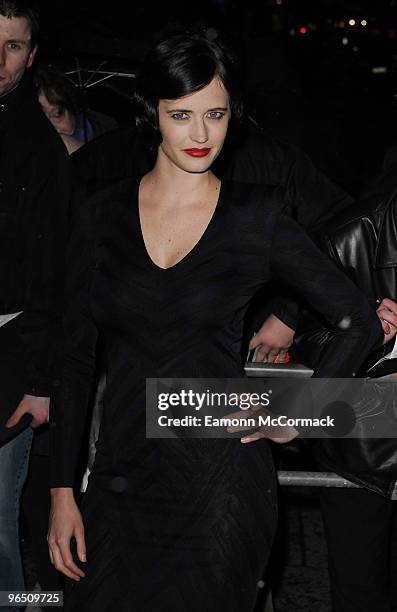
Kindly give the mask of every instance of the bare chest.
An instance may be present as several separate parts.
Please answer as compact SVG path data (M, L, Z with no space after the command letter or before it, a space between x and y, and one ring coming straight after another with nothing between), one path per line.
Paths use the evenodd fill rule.
M179 208L168 208L163 210L159 207L141 206L140 213L141 231L148 255L157 266L164 269L172 267L183 259L199 244L212 220L216 206L216 201L196 206L188 206L183 209Z

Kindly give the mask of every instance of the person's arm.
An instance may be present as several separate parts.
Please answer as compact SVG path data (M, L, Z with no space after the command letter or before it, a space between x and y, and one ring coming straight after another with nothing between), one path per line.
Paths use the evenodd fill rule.
M232 153L225 172L225 177L238 182L265 185L281 186L285 189L288 199L285 211L309 232L313 232L331 217L354 202L353 198L318 169L306 153L301 149L291 144L253 131L247 138L243 146Z
M299 295L305 301L325 319L334 331L322 352L314 371L313 377L323 378L352 377L375 346L381 345L383 338L383 330L376 312L372 307L365 296L310 239L300 227L290 218L282 213L275 231L271 251L271 267L273 275L288 283ZM289 441L283 436L275 437L273 432L270 436L268 428L264 427L256 432L243 437L241 441L249 444L264 437L280 442ZM291 431L291 439L298 431Z
M27 198L23 218L23 252L24 280L23 313L20 320L21 333L24 345L28 377L25 389L27 395L42 397L50 397L55 391L59 383L59 349L61 336L62 286L66 245L68 208L70 200L70 170L68 157L61 144L57 139L55 148L47 151L46 157L39 157L32 169L32 178L25 192Z
M383 331L376 313L365 296L337 267L325 254L321 252L300 227L285 215L281 215L274 237L271 250L272 256L271 265L274 275L292 287L303 300L323 317L333 329L333 336L320 358L314 376L319 377L350 377L355 373L372 349L383 341Z
M226 173L229 178L243 182L282 186L286 191L285 212L306 229L309 233L315 232L334 215L353 203L353 198L318 169L305 152L293 145L276 139L271 139L259 134L251 134L244 146L236 152ZM265 315L261 318L259 312L256 318L258 322L256 328L256 337L251 340L252 345L262 344L271 358L279 353L280 343L275 337L276 331L274 323L277 319L281 324L278 331L283 335L283 325L289 327L292 333L297 327L301 305L296 292L291 288L277 282L271 284L273 296L270 302L266 304L266 312L272 315L263 323Z
M94 246L94 202L83 202L76 207L71 229L71 234L67 250L65 287L63 297L64 306L63 323L63 348L60 387L55 397L53 415L51 419L51 432L53 457L51 479L52 487L74 487L78 457L87 414L89 398L95 367L96 347L98 332L90 311L90 293L93 273L95 275Z
M48 538L51 559L57 569L74 580L78 580L85 575L73 561L70 549L70 539L75 536L77 546L77 553L80 561L85 562L84 530L80 514L73 496L79 454L87 418L88 405L94 373L96 346L98 332L90 311L90 291L94 265L93 254L93 217L90 203L84 203L77 208L68 249L65 300L64 331L64 355L60 390L56 397L55 406L51 419L51 494L52 502Z
M285 211L295 220L310 234L314 234L336 214L354 203L353 198L318 169L307 154L302 150L292 145L275 141L273 145L273 152L278 179L277 183L283 186L286 190L288 201ZM272 313L286 325L295 330L297 325L300 311L300 304L295 293L282 288L273 299L271 306ZM265 330L259 330L262 335Z

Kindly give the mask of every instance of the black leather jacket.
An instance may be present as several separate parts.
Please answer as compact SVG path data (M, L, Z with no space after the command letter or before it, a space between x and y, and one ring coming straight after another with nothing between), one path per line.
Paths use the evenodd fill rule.
M387 297L397 301L397 188L392 194L379 200L376 196L350 207L332 221L318 240L320 245L362 290L375 305L377 300ZM317 443L317 459L322 469L334 471L350 480L387 497L391 497L397 478L397 439L327 439ZM297 332L294 350L296 359L315 368L324 347L331 337L331 332L306 312L302 316ZM358 376L366 376L368 368L383 355L385 348L381 346L357 373Z

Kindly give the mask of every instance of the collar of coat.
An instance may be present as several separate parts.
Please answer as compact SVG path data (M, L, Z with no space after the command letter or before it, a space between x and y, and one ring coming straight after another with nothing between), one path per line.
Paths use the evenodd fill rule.
M14 115L23 112L25 106L32 104L32 100L36 101L36 94L33 83L33 79L27 69L21 80L17 87L2 97L0 97L0 129L5 130L9 125Z
M380 214L380 221L378 237L376 246L374 268L381 268L397 267L397 187L389 197L384 200L378 207Z

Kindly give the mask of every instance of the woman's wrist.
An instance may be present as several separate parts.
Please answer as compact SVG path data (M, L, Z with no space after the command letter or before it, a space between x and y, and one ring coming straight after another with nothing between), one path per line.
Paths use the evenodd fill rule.
M71 487L56 487L50 489L51 497L51 498L55 500L58 499L74 499L73 488Z

